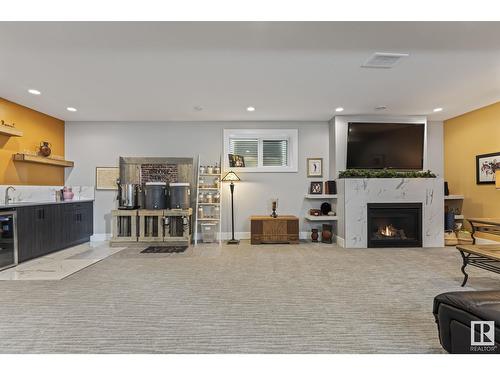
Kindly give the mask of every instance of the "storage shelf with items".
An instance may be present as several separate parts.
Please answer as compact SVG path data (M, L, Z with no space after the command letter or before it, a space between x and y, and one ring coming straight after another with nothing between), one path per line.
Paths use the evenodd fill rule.
M335 236L336 226L335 222L339 220L336 215L337 193L335 181L331 180L329 181L316 181L311 183L308 193L305 195L305 199L315 202L315 208L310 208L304 216L305 220L312 223L322 223L321 228L313 227L311 229L311 236L312 242L319 242L318 239L322 242L327 243L332 243ZM317 207L318 199L323 201L319 207Z
M469 231L463 229L463 222L465 218L462 211L464 196L459 194L449 194L448 185L445 183L445 194L444 199L445 215L444 219L445 223L445 246L454 246L458 244L466 244L473 241Z
M221 228L221 166L221 160L219 157L219 162L208 166L202 165L202 161L199 155L198 160L196 194L196 210L195 233L194 240L195 246L200 240L203 242L217 242L221 243L222 239Z

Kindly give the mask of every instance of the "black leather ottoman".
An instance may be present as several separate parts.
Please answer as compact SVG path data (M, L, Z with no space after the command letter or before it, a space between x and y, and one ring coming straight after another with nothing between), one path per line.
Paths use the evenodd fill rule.
M450 353L500 353L500 290L498 291L485 291L451 292L441 294L435 297L433 311L438 327L440 343L445 350ZM488 344L488 338L480 334L480 330L488 331L491 327L481 324L475 324L474 346L471 339L471 321L494 321L494 345L481 345L484 343Z

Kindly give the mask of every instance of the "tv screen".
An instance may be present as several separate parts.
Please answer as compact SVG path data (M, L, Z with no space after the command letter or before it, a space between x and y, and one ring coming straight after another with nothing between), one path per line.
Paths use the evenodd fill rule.
M425 124L421 123L373 123L349 122L348 127L347 162L347 169L375 169L422 170L423 166L424 138L425 134Z

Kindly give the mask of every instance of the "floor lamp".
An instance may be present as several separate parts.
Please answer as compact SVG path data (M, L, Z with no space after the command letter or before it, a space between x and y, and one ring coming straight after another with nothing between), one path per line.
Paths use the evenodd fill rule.
M233 200L234 192L234 182L241 181L239 177L233 171L229 171L222 179L223 182L230 182L231 200L231 211L232 233L232 238L226 242L228 243L226 244L239 244L239 240L235 239L234 234L234 198Z

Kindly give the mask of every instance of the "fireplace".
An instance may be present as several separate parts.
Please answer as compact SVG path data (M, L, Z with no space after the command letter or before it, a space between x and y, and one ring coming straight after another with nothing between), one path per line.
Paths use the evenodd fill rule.
M369 248L380 247L422 247L422 203L367 203L368 240L367 244Z

